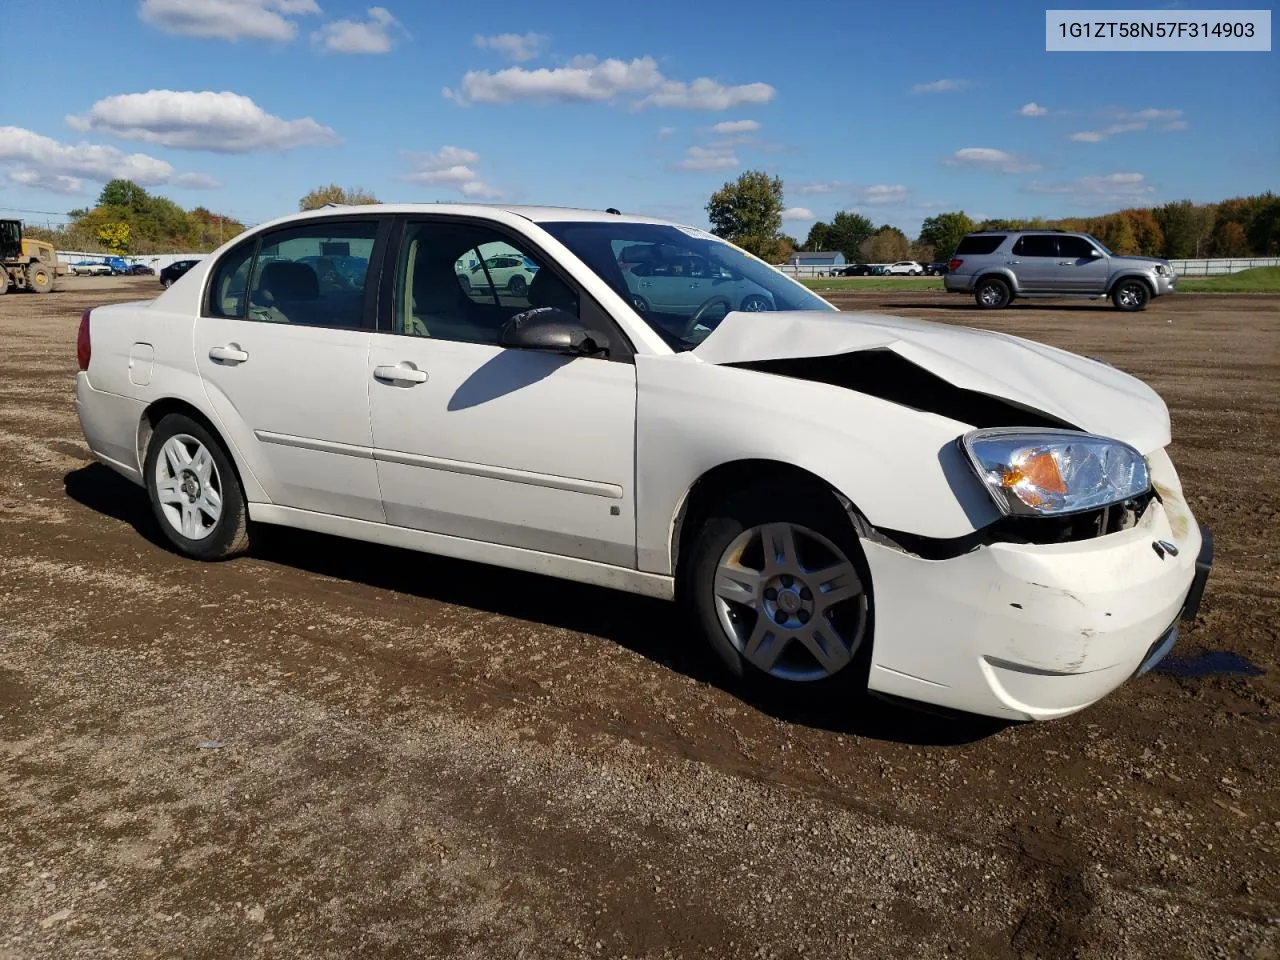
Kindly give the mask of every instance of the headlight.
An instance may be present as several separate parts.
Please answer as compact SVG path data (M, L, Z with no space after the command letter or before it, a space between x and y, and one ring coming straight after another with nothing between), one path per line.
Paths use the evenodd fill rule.
M1150 490L1150 481L1146 460L1136 449L1119 441L1075 431L1057 430L994 429L973 431L963 437L963 445L976 470L1004 515L1016 516L1057 516L1095 509L1136 497Z
M1156 269L1157 274L1162 275L1172 275L1172 268L1167 264L1157 264Z

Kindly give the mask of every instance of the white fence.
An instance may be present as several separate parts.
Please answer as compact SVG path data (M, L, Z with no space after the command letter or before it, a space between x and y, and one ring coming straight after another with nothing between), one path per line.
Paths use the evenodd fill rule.
M1280 266L1280 257L1265 257L1261 258L1186 259L1169 261L1173 269L1178 276L1204 276L1230 274L1253 268Z

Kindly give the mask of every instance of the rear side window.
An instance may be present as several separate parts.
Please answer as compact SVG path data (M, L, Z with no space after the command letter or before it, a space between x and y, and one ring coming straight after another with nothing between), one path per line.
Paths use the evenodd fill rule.
M247 282L258 238L254 238L230 251L222 258L214 272L209 295L209 315L238 319L245 317L245 311ZM185 271L189 265L185 260L174 265L178 270Z
M994 253L1005 240L1007 235L993 235L984 234L980 235L969 235L962 239L955 251L956 255L984 255Z
M1057 235L1039 235L1029 234L1021 237L1014 246L1012 251L1015 255L1031 257L1057 257Z

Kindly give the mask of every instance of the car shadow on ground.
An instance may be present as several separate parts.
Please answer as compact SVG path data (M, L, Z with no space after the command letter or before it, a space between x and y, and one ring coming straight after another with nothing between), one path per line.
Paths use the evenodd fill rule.
M954 712L925 710L861 693L835 702L822 702L801 684L790 695L763 690L728 676L672 603L543 576L282 527L260 526L255 532L253 556L259 560L442 603L471 608L604 638L699 682L718 686L765 714L784 721L845 734L914 745L960 746L982 740L1010 725L1002 721ZM127 524L153 545L171 550L141 488L98 463L73 470L64 477L65 492L74 501Z

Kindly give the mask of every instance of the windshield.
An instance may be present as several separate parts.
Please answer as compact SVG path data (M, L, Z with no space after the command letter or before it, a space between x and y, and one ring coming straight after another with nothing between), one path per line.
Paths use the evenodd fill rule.
M565 222L540 224L634 306L647 323L675 350L690 350L708 336L730 311L832 311L836 308L784 274L704 231L668 225L621 222Z

